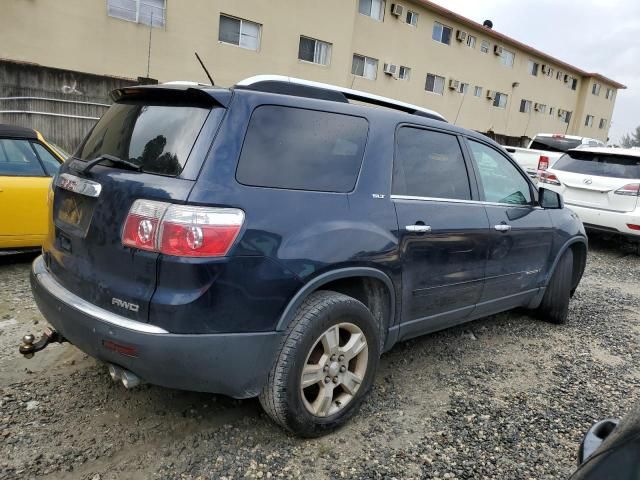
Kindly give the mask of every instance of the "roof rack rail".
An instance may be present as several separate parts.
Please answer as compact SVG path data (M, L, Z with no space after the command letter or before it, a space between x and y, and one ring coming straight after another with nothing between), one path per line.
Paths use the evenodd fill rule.
M349 99L402 111L408 113L447 122L445 118L440 114L434 111L408 103L369 93L338 86L280 75L257 75L243 80L237 83L235 87L239 88L315 98L332 101L347 103Z

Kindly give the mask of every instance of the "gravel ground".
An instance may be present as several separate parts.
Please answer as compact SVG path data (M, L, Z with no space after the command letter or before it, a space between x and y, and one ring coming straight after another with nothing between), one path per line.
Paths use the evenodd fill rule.
M577 448L585 431L595 420L625 414L640 392L640 258L632 253L632 247L603 237L592 239L586 275L571 304L568 325L555 326L536 320L519 311L499 315L398 345L382 358L374 391L355 419L342 430L318 440L299 440L284 433L269 421L256 400L237 401L215 395L184 392L145 385L131 392L111 382L104 367L67 344L51 346L31 360L20 359L17 350L20 336L29 331L39 333L45 323L32 300L28 284L29 256L2 260L0 269L0 479L35 477L102 480L117 478L217 478L495 479L538 479L567 478L575 467Z

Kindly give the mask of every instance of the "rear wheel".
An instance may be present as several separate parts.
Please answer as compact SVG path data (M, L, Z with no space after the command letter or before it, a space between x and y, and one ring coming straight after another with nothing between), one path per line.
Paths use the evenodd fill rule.
M272 419L285 428L301 436L310 437L322 435L340 426L352 417L371 388L380 353L378 331L375 320L365 305L355 299L339 293L327 291L314 292L303 304L288 329L282 346L260 398L262 406Z
M571 249L567 249L559 260L552 277L547 287L542 301L540 305L536 310L537 315L544 320L557 324L562 324L566 322L572 285L573 263L573 253Z

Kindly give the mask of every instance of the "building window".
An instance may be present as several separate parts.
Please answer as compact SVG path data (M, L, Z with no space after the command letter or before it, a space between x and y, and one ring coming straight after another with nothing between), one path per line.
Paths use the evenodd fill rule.
M470 84L466 83L460 82L458 87L457 91L462 94L466 94L468 93L469 85Z
M329 43L302 36L300 38L298 59L322 65L329 65L331 54L331 44Z
M406 23L411 25L413 26L417 26L418 18L418 13L410 10L407 11L406 19Z
M378 60L373 58L368 57L354 54L352 64L352 74L366 78L370 80L374 80L377 78L377 74Z
M556 79L558 80L562 80L564 75L561 71L558 71L556 75Z
M608 99L608 100L613 98L613 89L609 88L607 88L605 98Z
M476 37L472 35L468 35L467 38L466 43L468 47L474 49L477 41Z
M426 81L425 90L439 95L443 95L444 89L445 79L444 77L432 74L427 74Z
M590 115L586 115L585 124L586 127L592 127L593 125L594 116Z
M508 95L503 93L497 92L496 92L494 97L493 106L500 108L506 108L508 97Z
M554 107L550 107L549 110L549 114L552 115L553 115L555 110Z
M601 84L597 83L594 83L592 86L592 94L598 96L599 96L601 88Z
M536 76L538 75L538 71L539 65L538 63L531 60L529 60L528 63L528 71L530 75Z
M490 44L488 41L484 40L481 42L481 46L480 49L481 53L488 53L490 48Z
M163 27L165 24L166 4L165 0L107 0L108 15L112 17L156 27Z
M438 22L434 22L432 33L432 39L438 42L449 45L451 40L452 28L444 25Z
M599 122L599 129L603 129L606 128L607 122L607 120L603 118L601 118Z
M537 111L544 114L546 113L547 108L546 104L538 104L540 103L536 104L535 109Z
M571 81L571 89L575 91L577 88L578 81L577 78L572 78Z
M520 109L519 111L522 113L530 113L531 109L532 102L528 100L523 100L525 99L521 100Z
M561 116L562 119L564 123L569 124L572 116L572 112L568 111L564 111Z
M475 86L474 89L474 96L477 97L481 97L482 95L482 87L478 86Z
M398 78L402 80L410 80L411 68L404 66L399 66Z
M220 15L219 38L220 42L236 45L243 48L257 51L260 45L260 41L261 25L257 23L224 15Z
M383 21L384 17L385 7L385 0L359 0L359 13L363 15L368 16L378 21Z
M500 60L503 65L509 67L513 67L515 55L514 52L509 51L503 48L501 53L500 56Z

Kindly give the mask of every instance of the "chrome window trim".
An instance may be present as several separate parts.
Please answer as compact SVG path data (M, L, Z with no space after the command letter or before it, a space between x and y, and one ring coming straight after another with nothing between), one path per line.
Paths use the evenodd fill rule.
M390 199L405 200L430 201L444 202L457 203L461 203L473 205L478 205L501 206L515 208L543 209L541 207L534 205L523 205L482 201L474 200L450 199L446 198L428 197L415 196L397 195L391 195Z
M55 185L60 188L83 195L96 198L100 195L102 187L100 183L72 175L68 173L63 173L55 177Z
M66 289L60 283L59 284L47 270L45 266L43 257L39 256L34 260L32 268L34 275L41 287L66 305L74 309L103 322L116 326L141 333L154 334L168 334L169 332L157 326L126 318L92 304L83 299Z

